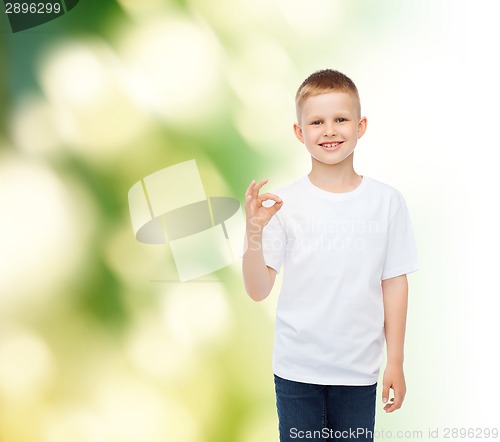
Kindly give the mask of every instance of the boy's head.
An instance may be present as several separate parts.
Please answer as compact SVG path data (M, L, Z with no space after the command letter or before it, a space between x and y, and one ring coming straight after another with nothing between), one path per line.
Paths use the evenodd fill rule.
M367 124L367 117L361 117L360 102L356 86L346 75L334 70L327 69L313 73L302 83L297 92L296 97L297 114L298 122L294 124L294 131L297 139L305 145L311 156L314 165L320 163L331 165L343 163L346 159L352 163L352 154L357 144L358 139L362 137L366 130Z
M356 85L350 78L338 71L330 69L323 69L315 72L305 79L299 88L296 94L296 109L298 121L300 124L302 108L305 101L310 97L333 92L342 92L350 94L355 100L358 119L361 118L361 111L359 95Z

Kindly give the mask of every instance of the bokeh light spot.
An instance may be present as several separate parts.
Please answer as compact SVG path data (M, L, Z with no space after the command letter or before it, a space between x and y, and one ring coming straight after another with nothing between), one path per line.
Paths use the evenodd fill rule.
M0 337L0 392L5 395L13 397L27 397L39 395L53 378L55 373L54 363L51 350L41 337L30 331L25 329L16 329L14 330L2 330Z
M208 117L218 105L219 74L218 69L218 44L208 29L194 25L185 18L161 17L155 20L150 20L131 30L124 38L120 49L128 70L135 79L134 85L140 91L135 95L141 97L142 104L153 106L150 110L175 123L191 122L202 117Z
M19 308L26 311L29 306L34 307L47 302L50 297L58 293L57 289L65 284L80 261L86 250L85 244L91 229L90 217L81 215L86 211L91 211L84 198L75 205L75 198L82 196L67 183L63 183L58 176L47 167L34 162L28 162L14 156L4 156L0 164L0 201L2 208L2 215L0 219L0 263L0 285L2 289L0 300L0 315L16 312ZM85 226L77 227L77 220L87 220Z

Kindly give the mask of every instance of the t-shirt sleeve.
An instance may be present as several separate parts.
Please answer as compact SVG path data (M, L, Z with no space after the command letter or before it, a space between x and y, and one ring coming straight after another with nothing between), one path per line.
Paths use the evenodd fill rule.
M386 253L381 279L382 280L417 271L419 267L415 241L410 217L406 203L403 197L400 194L400 201L399 206L389 222Z
M277 215L274 215L269 222L264 228L262 234L262 248L264 260L267 266L272 267L278 274L284 261L286 241L286 235L281 223ZM246 238L244 238L242 244L239 255L241 259L244 253L249 245L251 245L251 238L250 240L250 244L247 244Z

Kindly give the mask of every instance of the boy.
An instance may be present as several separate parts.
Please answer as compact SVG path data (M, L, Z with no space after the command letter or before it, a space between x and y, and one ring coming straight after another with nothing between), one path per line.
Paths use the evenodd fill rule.
M382 397L385 411L389 413L401 407L406 390L403 368L403 354L408 288L406 275L418 269L415 241L405 200L399 190L353 171L353 152L358 140L365 132L368 120L361 115L358 91L352 80L340 72L328 69L313 73L300 86L296 95L297 122L294 126L295 135L310 153L312 166L309 174L272 194L259 192L268 179L250 183L245 195L246 223L245 249L242 266L246 291L254 301L266 299L283 264L285 269L276 315L273 363L280 441L346 439L373 441L377 381L383 356L384 336L387 347L387 365L383 376Z

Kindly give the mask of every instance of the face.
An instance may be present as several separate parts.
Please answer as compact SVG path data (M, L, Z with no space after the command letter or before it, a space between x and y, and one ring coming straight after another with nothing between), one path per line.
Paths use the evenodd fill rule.
M302 107L300 122L294 125L294 130L297 137L304 144L311 155L313 162L317 161L324 164L338 164L350 157L353 152L358 140L365 132L367 121L365 117L361 118L358 113L356 99L350 94L342 92L332 92L307 98Z

